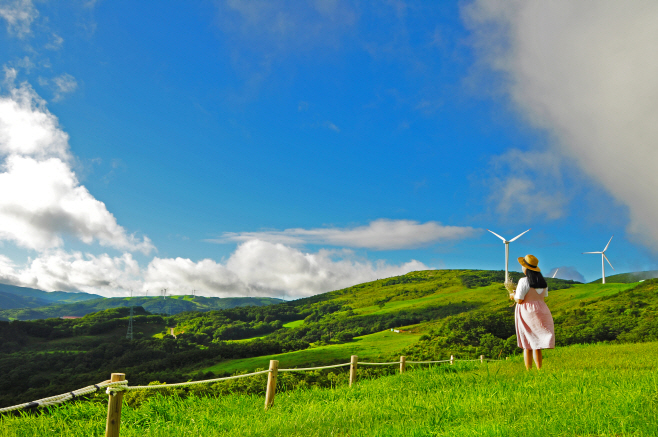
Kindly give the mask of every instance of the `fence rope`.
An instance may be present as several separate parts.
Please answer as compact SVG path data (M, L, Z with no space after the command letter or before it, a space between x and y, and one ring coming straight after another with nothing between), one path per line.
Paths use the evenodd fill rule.
M143 390L180 387L208 383L223 381L248 377L267 373L271 370L264 370L262 371L239 375L229 376L231 377L216 378L207 380L195 381L191 381L179 383L155 385L139 386L132 386L108 387L106 390L107 395L122 391Z
M26 409L42 406L49 406L54 405L91 393L95 392L105 387L111 388L109 387L123 386L128 384L128 381L124 381L110 382L109 380L96 384L92 385L66 393L41 399L34 401L13 406L10 407L0 408L0 413L4 413L20 409Z
M406 361L406 364L420 364L439 363L444 363L451 362L451 360L447 359L449 360L429 361ZM468 360L462 359L454 359L453 362L459 362L457 361L465 362L482 361L479 359L472 359ZM484 361L505 361L503 360L493 359L489 359L485 358Z
M306 368L300 368L282 369L278 369L278 372L289 372L304 371L315 370L333 368L349 366L352 363L343 363L345 364L341 364L325 366Z
M199 381L192 381L180 383L142 386L128 386L128 380L113 382L107 381L89 386L63 394L49 397L38 400L0 409L0 413L5 413L15 410L54 405L91 393L95 392L102 388L106 388L106 394L112 395L122 391L145 390L180 387L223 381L236 379L270 373L270 369L256 372L245 374ZM278 369L278 372L295 372L326 369L350 366L351 363L305 368ZM406 364L421 364L454 362L459 361L465 362L482 361L479 359L456 359L452 360L424 361L406 361ZM358 361L357 365L395 365L400 364L400 361L385 362L384 363L362 362ZM504 361L496 359L484 359L487 361Z

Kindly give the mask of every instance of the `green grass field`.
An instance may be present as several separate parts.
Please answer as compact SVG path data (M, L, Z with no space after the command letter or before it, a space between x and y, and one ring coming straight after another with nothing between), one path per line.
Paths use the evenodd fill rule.
M283 327L288 328L294 328L300 326L304 323L304 320L295 320L297 321L290 322L283 325Z
M205 372L211 371L215 373L221 373L226 372L232 374L237 371L252 371L259 368L264 369L269 368L269 361L274 359L279 360L279 368L310 367L349 362L351 355L358 355L360 360L374 360L400 350L416 342L421 334L409 333L396 333L389 331L384 331L378 333L357 337L350 342L341 344L321 346L309 349L280 354L241 359L223 361L217 365L201 370Z
M650 436L658 434L658 343L639 344L574 346L545 352L544 370L525 372L520 358L486 364L466 363L411 369L407 373L370 380L358 380L354 387L340 386L333 389L294 390L278 394L272 409L264 412L262 395L232 395L218 398L200 397L153 397L137 408L123 406L121 436L141 436L385 436ZM7 416L0 419L0 436L40 436L44 435L99 436L104 434L106 411L105 403L80 401L53 408L50 413L21 417Z

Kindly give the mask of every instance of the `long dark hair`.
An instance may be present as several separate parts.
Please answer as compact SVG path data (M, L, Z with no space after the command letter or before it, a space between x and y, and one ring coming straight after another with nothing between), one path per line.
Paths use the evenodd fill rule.
M547 283L541 272L539 272L526 268L526 276L528 280L529 285L531 288L540 289L547 288Z

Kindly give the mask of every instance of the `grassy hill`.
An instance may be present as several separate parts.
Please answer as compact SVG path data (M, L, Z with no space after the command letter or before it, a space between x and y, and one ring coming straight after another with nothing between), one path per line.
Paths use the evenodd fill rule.
M356 386L348 387L344 379L337 378L334 387L319 390L287 389L283 383L279 384L273 408L264 412L262 394L229 394L205 397L201 388L195 396L153 396L134 408L129 402L123 405L121 436L201 435L206 436L357 436L452 436L458 435L513 436L556 435L565 436L626 435L650 436L658 434L658 417L656 413L656 363L658 359L658 343L573 346L546 352L542 372L525 372L520 358L486 364L462 363L425 368L413 367L403 375L393 375L376 379L358 379ZM99 395L92 401L77 401L54 408L48 414L0 417L0 436L66 435L71 436L103 435L107 410L106 395ZM244 379L264 389L267 375Z
M205 312L186 312L166 317L143 314L135 318L135 342L126 340L127 308L108 309L74 321L53 319L22 322L0 323L0 370L5 376L0 383L0 403L4 405L63 392L104 379L112 372L125 372L134 383L145 384L154 380L176 382L267 367L268 360L275 356L285 365L298 366L345 363L353 353L364 359L396 359L401 355L421 359L444 359L451 354L461 358L511 356L518 352L514 333L513 308L501 283L505 272L473 270L416 271L399 277L384 279L294 301L259 307L252 306ZM658 280L629 284L585 284L549 279L550 292L547 302L555 318L558 347L579 343L612 342L642 342L658 340ZM305 383L313 386L323 379L309 376ZM175 327L176 338L170 336L165 327ZM60 374L72 375L72 380L58 378ZM409 332L392 333L391 328Z
M88 314L113 308L136 306L141 306L150 313L171 315L189 311L211 311L250 305L261 306L284 302L280 299L263 297L249 297L221 298L197 296L176 296L156 297L97 298L82 301L61 303L51 303L46 306L0 310L0 320L30 320L43 319L66 316L76 316L81 317Z
M288 330L271 334L272 339L283 336L302 338L308 337L311 348L277 354L279 360L292 366L335 364L348 361L350 355L355 354L365 359L393 359L402 354L424 359L443 359L452 354L465 357L509 355L516 351L514 332L513 309L500 282L492 282L499 274L502 282L503 272L452 270L416 272L400 277L381 280L288 303L297 306L307 318L284 325ZM650 327L658 305L657 284L650 282L638 284L581 284L554 279L547 301L558 326L558 344L586 343L636 337L627 341L642 341L640 331L653 338L658 338L658 330ZM220 374L229 374L239 369L250 370L267 367L270 356L225 360L201 370ZM342 342L336 338L341 329L353 333L352 341ZM181 321L181 325L178 330L190 329L189 322ZM317 331L333 333L330 338L316 335ZM330 306L335 310L325 315L321 308ZM407 332L393 333L389 329L401 329ZM480 281L474 284L473 277L479 277Z
M632 272L612 275L610 276L606 276L606 283L632 283L650 279L658 278L658 270L651 270L653 271ZM591 282L594 283L602 283L602 279L600 277L598 280Z

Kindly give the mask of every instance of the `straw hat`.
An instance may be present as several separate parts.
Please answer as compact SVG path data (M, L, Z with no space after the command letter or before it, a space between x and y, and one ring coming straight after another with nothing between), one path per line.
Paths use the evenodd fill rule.
M538 259L533 255L529 254L524 257L520 257L519 256L518 261L520 264L528 269L539 272L541 271L538 267Z

